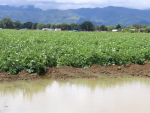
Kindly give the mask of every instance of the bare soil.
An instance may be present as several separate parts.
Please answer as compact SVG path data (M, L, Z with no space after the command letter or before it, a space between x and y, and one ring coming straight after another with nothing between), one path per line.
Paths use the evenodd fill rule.
M31 74L25 71L23 71L16 75L11 75L7 73L4 71L0 72L0 82L6 81L10 82L8 81L26 80L37 80L41 78L52 79L59 80L63 80L79 78L94 79L99 79L104 76L106 76L112 78L120 78L125 76L128 77L140 77L149 78L150 76L150 62L146 62L144 65L140 65L131 63L127 65L121 66L114 65L104 66L100 66L96 64L94 64L89 68L88 69L76 68L69 66L62 66L58 68L54 67L48 67L46 72L39 76L35 73L31 73Z
M35 73L33 73L31 74L25 71L23 71L19 73L16 75L11 75L4 71L0 72L0 82L4 82L17 81L26 80L24 81L31 80L37 80L41 78Z

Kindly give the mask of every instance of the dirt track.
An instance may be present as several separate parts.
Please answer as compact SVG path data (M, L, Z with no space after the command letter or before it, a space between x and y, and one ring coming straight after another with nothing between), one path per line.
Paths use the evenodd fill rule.
M117 78L125 76L130 77L143 77L147 78L150 77L150 62L147 62L143 65L139 65L131 63L127 65L121 66L114 65L108 66L100 66L96 64L92 65L91 67L87 69L75 68L68 66L63 66L59 68L52 67L48 67L46 72L41 75L40 77L35 73L33 73L31 74L25 71L18 73L20 74L14 75L10 75L7 73L3 71L0 74L0 82L7 81L25 80L36 80L42 78L47 78L63 80L70 79L80 78L95 79L99 79L103 76L107 76L111 78Z

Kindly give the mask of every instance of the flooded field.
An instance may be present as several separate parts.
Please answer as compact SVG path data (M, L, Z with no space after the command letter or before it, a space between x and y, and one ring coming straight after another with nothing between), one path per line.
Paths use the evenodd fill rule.
M150 112L150 106L149 108L150 102L150 78L116 78L118 79L112 78L104 78L99 80L91 79L90 80L86 79L78 79L67 81L42 80L35 81L30 82L20 81L8 83L4 83L0 84L0 113L57 113L112 113L146 113Z

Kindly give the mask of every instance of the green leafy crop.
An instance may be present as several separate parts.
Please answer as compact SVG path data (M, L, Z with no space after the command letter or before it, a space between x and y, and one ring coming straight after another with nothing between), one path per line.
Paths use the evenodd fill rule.
M58 67L62 65L69 66L85 68L89 68L92 64L107 65L114 64L121 65L131 63L143 64L150 59L150 34L142 34L120 33L111 33L81 32L77 33L71 32L54 32L32 31L26 31L4 30L0 30L0 71L5 70L11 74L15 74L21 71L25 70L31 73L34 72L38 73L45 71L47 67L57 66Z

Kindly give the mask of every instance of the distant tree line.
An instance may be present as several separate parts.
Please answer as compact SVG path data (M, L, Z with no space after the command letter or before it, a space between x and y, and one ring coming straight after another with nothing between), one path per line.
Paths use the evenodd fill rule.
M115 26L113 25L107 26L103 25L99 26L94 26L95 28L95 30L106 31L112 31L113 29L117 29L119 33L120 32L132 32L130 33L139 32L137 31L142 32L150 33L150 26L144 25L142 25L137 23L135 24L131 25L133 26L127 25L129 26L123 26L119 24Z
M21 29L25 28L30 29L36 29L51 28L51 29L60 28L63 30L73 30L88 31L92 31L96 30L103 31L112 31L113 29L117 29L118 31L127 32L136 32L140 30L141 32L145 32L149 33L150 31L150 27L146 25L142 25L137 23L138 24L133 24L133 26L127 25L129 26L123 26L119 24L115 26L113 25L107 26L103 25L99 26L97 25L93 25L92 22L88 21L86 21L78 25L77 23L73 23L69 24L65 23L54 25L56 24L47 23L49 24L40 23L36 23L28 22L22 23L19 21L18 20L14 21L13 21L9 18L2 18L4 19L0 20L0 28L8 29L12 29L16 28Z
M8 29L12 29L17 28L21 29L25 28L30 29L37 29L50 28L54 29L57 28L61 28L63 30L79 30L88 31L86 30L90 31L94 31L95 30L94 28L94 24L93 26L92 22L86 21L78 25L77 23L73 23L69 24L65 23L54 25L56 24L47 23L49 24L39 23L34 23L30 22L22 23L21 22L17 20L13 22L10 18L2 18L4 19L0 20L0 28Z

